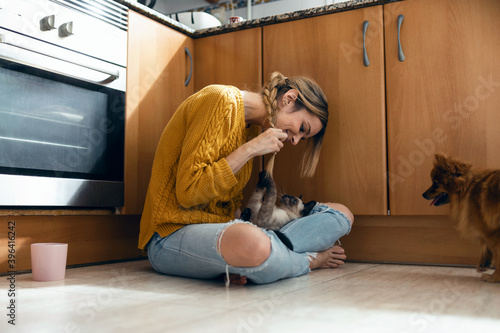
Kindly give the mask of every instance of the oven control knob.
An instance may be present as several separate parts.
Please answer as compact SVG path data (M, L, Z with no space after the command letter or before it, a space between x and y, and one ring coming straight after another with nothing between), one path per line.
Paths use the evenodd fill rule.
M59 26L59 37L67 37L71 35L73 35L73 23L74 22L70 21Z
M49 31L55 29L56 29L55 22L55 15L50 15L45 17L40 20L40 30L43 31Z

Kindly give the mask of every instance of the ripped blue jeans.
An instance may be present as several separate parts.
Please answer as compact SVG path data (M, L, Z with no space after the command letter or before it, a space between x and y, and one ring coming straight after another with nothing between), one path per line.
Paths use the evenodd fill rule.
M239 220L218 224L196 224L188 225L164 238L155 233L148 244L148 255L151 265L157 272L170 275L204 279L212 279L228 273L244 276L251 282L258 284L270 283L281 279L300 276L308 273L310 261L319 252L327 249L334 245L336 241L350 232L351 224L348 218L342 213L322 204L317 204L308 216L294 220L280 229L278 233L269 230L261 229L271 239L271 253L265 262L256 267L234 267L227 264L218 250L218 241L227 226L236 223L248 223Z

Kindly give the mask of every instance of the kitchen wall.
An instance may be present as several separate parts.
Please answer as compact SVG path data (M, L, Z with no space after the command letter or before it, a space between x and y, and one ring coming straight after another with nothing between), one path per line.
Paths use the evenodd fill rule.
M222 24L225 24L230 16L240 16L248 20L247 6L246 5L247 1L232 0L236 8L234 11L230 10L223 10L229 7L230 0L219 0L218 4L214 5L210 5L206 0L157 0L154 9L164 14L168 14L200 9L205 8L220 20ZM258 0L253 0L252 13L252 19L254 19L281 14L283 13L312 8L345 1L347 0L272 0L268 1ZM227 3L227 6L222 5Z

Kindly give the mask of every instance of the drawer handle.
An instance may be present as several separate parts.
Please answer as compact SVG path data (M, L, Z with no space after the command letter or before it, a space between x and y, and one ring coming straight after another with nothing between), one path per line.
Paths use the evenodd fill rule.
M370 64L367 53L366 48L365 42L366 32L368 28L369 22L370 21L364 21L363 26L363 58L364 66L369 66Z
M185 46L185 51L189 57L190 61L190 72L184 84L185 84L186 88L187 87L191 79L193 71L193 60L190 52L188 48L186 47Z
M13 54L9 55L0 54L0 59L10 60L10 61L58 74L66 76L70 76L77 79L103 85L119 79L119 72L113 69L99 68L92 65L64 57L54 53L49 52L44 47L40 47L39 44L34 44L30 45L26 44L21 44L4 34L0 34L0 48L4 49L2 45L8 45L22 51L20 51L15 57ZM74 65L88 69L109 76L101 81L96 81L80 76L73 75L70 73L66 73L64 69L57 63L60 61L72 65Z
M405 58L402 48L400 38L400 31L401 27L404 17L403 15L399 15L397 20L398 28L397 35L398 33L398 57L400 62L402 62L406 59Z

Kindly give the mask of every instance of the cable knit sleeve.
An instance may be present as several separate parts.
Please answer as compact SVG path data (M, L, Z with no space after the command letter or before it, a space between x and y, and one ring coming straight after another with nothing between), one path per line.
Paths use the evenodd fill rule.
M209 86L187 105L190 111L186 113L185 120L187 129L179 161L176 180L176 195L180 205L185 208L205 205L215 199L222 202L231 200L227 195L238 182L227 162L225 157L243 143L241 139L241 134L245 127L243 105L240 91L233 87Z

